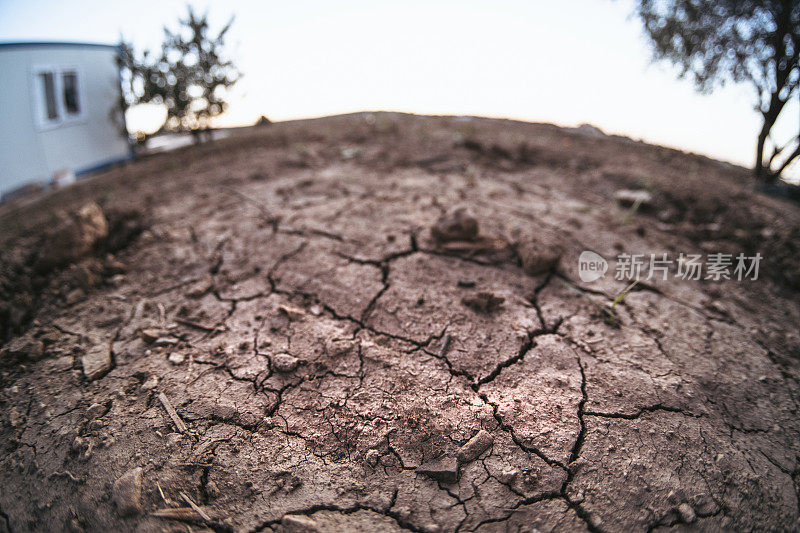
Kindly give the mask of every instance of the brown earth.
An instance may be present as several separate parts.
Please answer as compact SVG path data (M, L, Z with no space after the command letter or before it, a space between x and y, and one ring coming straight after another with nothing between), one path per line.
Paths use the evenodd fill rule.
M753 192L745 169L592 131L496 120L424 117L381 113L352 115L245 129L224 140L142 159L39 199L1 209L0 324L2 339L0 530L83 530L352 531L459 531L798 530L800 492L798 390L800 375L800 214L796 206ZM652 281L638 285L608 314L608 305L627 285L610 274L596 283L582 283L577 274L577 255L587 248L611 259L620 253L762 253L761 277L756 281ZM653 203L633 210L616 205L613 194L621 188L648 189Z

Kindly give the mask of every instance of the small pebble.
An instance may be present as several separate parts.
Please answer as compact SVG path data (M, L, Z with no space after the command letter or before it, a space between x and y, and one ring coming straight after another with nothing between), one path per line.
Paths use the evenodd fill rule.
M684 502L677 507L677 510L680 516L682 521L687 524L690 524L694 522L696 518L695 512L691 506L688 503Z
M272 356L271 360L273 369L278 372L283 373L287 373L295 370L299 364L299 359L288 354L283 353Z
M128 471L115 481L112 490L112 498L119 512L122 516L137 514L141 512L142 468L137 467Z
M473 461L492 446L494 439L490 433L484 430L481 430L460 448L457 456L459 463L468 463Z
M366 452L365 457L365 461L369 466L373 468L377 465L380 458L380 454L377 450L371 449Z
M87 419L92 420L101 417L108 411L105 405L98 403L94 403L87 408L86 415Z

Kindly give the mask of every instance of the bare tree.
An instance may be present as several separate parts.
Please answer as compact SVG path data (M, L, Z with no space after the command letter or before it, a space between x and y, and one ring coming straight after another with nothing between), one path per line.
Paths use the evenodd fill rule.
M780 146L769 135L789 100L797 93L800 79L800 0L639 0L637 12L653 45L655 59L669 61L681 67L681 76L692 76L699 90L708 91L727 82L750 82L758 93L756 107L762 115L763 121L758 137L754 173L758 179L767 182L774 182L792 161L800 155L800 123L797 136ZM765 152L769 141L772 148L768 156Z

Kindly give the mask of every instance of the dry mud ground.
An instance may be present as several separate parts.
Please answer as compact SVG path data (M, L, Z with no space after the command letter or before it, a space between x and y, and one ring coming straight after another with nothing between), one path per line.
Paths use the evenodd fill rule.
M800 325L798 207L754 192L744 169L599 133L498 120L424 117L380 113L343 116L243 130L228 139L144 158L35 201L2 207L1 324L2 328L0 530L145 531L501 531L798 530ZM601 311L626 285L610 275L589 285L577 278L577 255L586 248L611 258L621 252L762 253L761 275L757 281L653 281L639 285L618 305L613 324ZM482 236L464 246L434 241L430 227L457 204L471 209ZM616 205L613 194L619 188L645 188L653 193L653 206L633 213ZM482 291L504 300L500 306L468 306Z

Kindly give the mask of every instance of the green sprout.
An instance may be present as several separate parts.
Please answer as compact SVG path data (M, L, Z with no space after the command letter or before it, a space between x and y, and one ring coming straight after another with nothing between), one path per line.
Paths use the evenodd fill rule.
M637 198L633 203L623 218L622 223L623 225L627 225L629 222L637 212L642 203L642 198Z
M640 281L638 279L630 284L619 293L609 305L601 308L605 319L608 324L615 327L619 324L617 322L616 307L617 305L623 302L626 297Z

